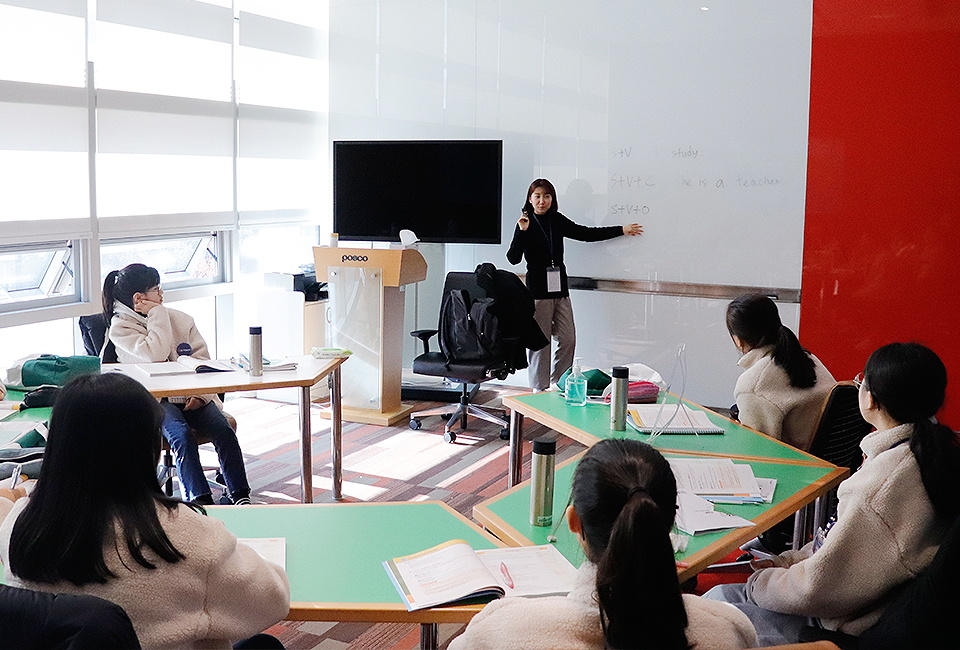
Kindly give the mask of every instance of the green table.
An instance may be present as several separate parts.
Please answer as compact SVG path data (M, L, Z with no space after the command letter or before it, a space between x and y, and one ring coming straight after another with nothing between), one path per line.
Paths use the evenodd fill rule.
M438 641L437 623L466 623L483 608L483 604L455 605L408 612L382 565L383 560L414 553L453 539L463 539L476 549L501 547L505 545L441 501L336 504L223 506L207 506L207 514L221 520L232 533L241 538L285 538L286 571L291 588L291 608L287 620L394 622L421 623L421 649L436 648Z
M677 554L679 576L681 581L692 577L751 539L836 486L849 471L823 462L818 464L764 460L740 460L752 465L755 476L762 478L777 478L777 484L773 502L769 504L747 505L717 504L715 508L754 521L754 526L686 537L689 542L686 551ZM563 514L569 500L573 474L582 453L556 467L553 511L554 523L552 527L540 527L529 524L530 496L530 480L526 481L474 507L474 518L509 545L536 545L548 543L547 536L557 536L557 549L577 567L585 558L576 536L569 531ZM680 454L665 454L672 457Z
M612 431L609 424L610 405L590 402L584 407L567 406L559 391L550 391L503 398L503 406L511 411L509 466L509 485L514 486L520 481L522 460L521 454L523 418L528 417L568 437L589 446L603 439L629 437L649 442L663 452L677 452L696 455L738 458L771 458L796 462L823 465L822 460L766 435L723 417L688 400L682 400L691 409L705 411L710 420L724 429L724 434L683 435L663 434L652 440L649 434L642 434L628 426L625 432ZM661 393L661 401L676 403L678 398L674 395Z
M4 410L0 411L0 422L16 422L45 423L49 421L51 414L51 407L29 409L22 411L10 411ZM0 447L45 447L45 441L39 433L35 432L24 434L5 431L0 431ZM22 402L23 393L19 391L8 390L4 402ZM37 478L37 476L29 476L29 478Z
M208 507L208 513L224 522L229 530L239 537L286 537L286 567L291 589L290 620L402 622L421 623L421 647L436 647L438 623L466 623L482 608L482 604L448 606L408 612L380 562L417 552L452 539L464 539L475 549L499 547L505 545L442 502L416 502Z

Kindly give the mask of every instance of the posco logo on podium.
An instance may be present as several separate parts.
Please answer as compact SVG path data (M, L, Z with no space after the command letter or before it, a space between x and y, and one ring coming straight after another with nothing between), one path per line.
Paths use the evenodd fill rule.
M350 261L355 262L368 262L368 257L364 255L343 255L341 261L344 262Z

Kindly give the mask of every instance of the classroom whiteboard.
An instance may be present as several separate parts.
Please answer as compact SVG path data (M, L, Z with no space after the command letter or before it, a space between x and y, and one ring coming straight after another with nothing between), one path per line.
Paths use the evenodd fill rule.
M642 238L614 240L598 251L593 244L569 243L568 273L588 277L800 288L804 211L812 17L812 1L744 1L717 3L703 2L617 2L608 6L609 78L605 187L590 188L598 196L593 221L602 224L639 222L645 227ZM581 180L557 187L561 208L577 208L576 195L584 192ZM592 216L566 213L574 220Z

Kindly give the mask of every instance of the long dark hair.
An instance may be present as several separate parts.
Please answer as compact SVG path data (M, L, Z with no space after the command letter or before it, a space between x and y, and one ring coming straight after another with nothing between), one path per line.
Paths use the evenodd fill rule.
M628 439L609 439L598 442L587 451L576 469L572 489L572 505L580 520L589 558L597 567L597 592L606 646L612 649L689 648L685 633L687 619L676 571L674 554L669 535L675 517L677 494L676 481L668 463L659 452L646 443Z
M138 293L144 293L160 284L160 275L156 268L137 263L128 265L119 271L115 270L108 273L104 281L102 296L103 312L108 324L112 318L115 310L114 302L118 301L130 308L134 309L133 294Z
M551 195L552 200L551 205L548 209L546 214L551 215L558 211L558 202L555 187L549 180L540 178L533 181L528 189L522 211L529 216L534 215L534 209L530 201L530 196L536 189L541 188Z
M870 355L864 370L864 386L893 419L902 423L912 423L914 428L910 441L910 448L917 460L924 486L938 516L952 520L960 514L960 444L956 435L949 427L930 421L943 404L947 382L946 368L940 358L930 349L918 343L891 343L876 350Z
M118 373L79 376L62 389L52 412L50 427L39 479L29 502L13 526L10 543L10 569L23 580L50 584L65 580L79 586L90 583L104 583L115 576L105 562L104 549L112 549L115 525L133 559L144 568L156 568L144 553L147 548L164 561L174 563L185 558L165 534L157 513L158 503L173 511L181 502L164 495L157 480L156 469L160 446L162 412L155 398L138 381Z
M726 325L730 334L737 337L752 348L774 345L772 357L775 363L785 370L793 387L800 388L810 388L816 384L816 370L814 362L807 351L803 349L793 331L781 322L776 304L766 296L758 294L746 294L735 299L727 306L726 317Z

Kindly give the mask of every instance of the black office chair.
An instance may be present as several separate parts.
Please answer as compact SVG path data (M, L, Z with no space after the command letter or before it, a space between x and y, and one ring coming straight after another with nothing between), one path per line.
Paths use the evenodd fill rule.
M118 363L119 359L113 342L109 341L104 345L109 324L103 312L91 315L81 316L78 321L85 352L89 355L100 356L103 349L102 363ZM173 479L175 463L167 439L162 438L163 461L158 473L158 478L168 496L173 496ZM208 482L220 488L225 488L225 482L218 467L215 479ZM198 446L212 442L212 440L194 431ZM237 427L237 420L227 412L223 413L232 428L236 431ZM225 396L221 393L221 402Z
M939 650L947 648L960 648L960 633L953 619L956 608L956 590L960 577L960 517L950 527L933 560L916 578L899 588L900 593L894 597L877 622L858 637L816 627L805 627L801 629L799 641L804 642L826 639L834 643L843 650L899 650L905 648L916 650Z
M503 411L495 412L483 409L471 403L470 384L478 385L493 378L503 380L517 369L517 355L518 339L514 337L500 338L500 352L492 358L470 361L451 360L441 351L430 351L429 338L439 333L439 329L412 331L411 335L422 340L425 352L414 359L412 369L415 374L442 377L463 384L459 403L416 412L410 414L410 427L415 430L422 428L421 418L438 414L447 419L444 432L444 440L453 443L458 436L452 429L459 423L461 430L467 429L468 417L472 416L499 425L501 439L509 439L509 424ZM454 290L466 290L471 301L485 299L489 294L479 285L476 272L452 272L447 274L444 285L443 296Z
M104 343L109 324L102 312L96 314L79 317L79 326L84 347L87 354L93 356L99 356L103 349L102 363L118 363L118 357L113 341L108 342L105 350Z
M53 650L128 650L141 647L129 617L120 606L100 598L88 595L54 594L0 585L0 629L2 633L0 644L3 648L41 648Z
M840 381L835 384L824 401L816 427L810 453L826 461L842 467L848 467L852 474L861 466L863 458L860 442L874 428L862 418L859 408L859 390L853 381ZM836 488L817 500L812 518L809 505L796 513L794 525L794 547L802 546L803 541L810 539L815 528L824 526L836 507Z

